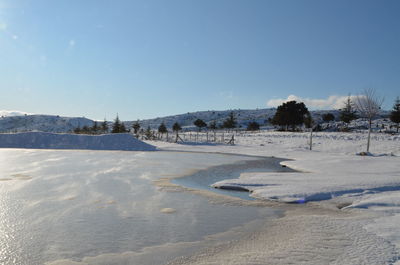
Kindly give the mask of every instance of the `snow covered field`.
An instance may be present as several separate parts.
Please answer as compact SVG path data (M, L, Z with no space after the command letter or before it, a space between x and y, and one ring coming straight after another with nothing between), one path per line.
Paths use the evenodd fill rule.
M220 264L280 264L374 264L399 264L400 242L400 136L374 134L371 146L372 156L360 156L355 154L366 150L366 133L314 133L313 150L308 150L308 133L262 132L252 134L245 134L236 137L236 146L181 145L158 142L152 142L161 148L168 149L246 154L287 158L282 164L300 171L295 173L280 174L272 173L244 173L237 179L228 179L214 184L215 187L239 187L248 189L254 197L283 202L300 202L313 201L305 206L330 209L337 214L330 217L318 215L316 209L307 215L288 214L277 226L283 238L288 230L292 234L301 233L295 238L290 239L286 246L274 250L267 238L257 237L257 244L244 241L242 248L235 246L229 246L218 253L208 253L209 258L193 258L178 264L213 264L210 260L218 260ZM325 250L315 254L313 259L309 251L313 248L318 248L319 243L333 251ZM326 242L332 239L334 233L342 241L332 246ZM296 204L296 212L304 206ZM257 263L263 259L271 261ZM247 259L242 258L251 252ZM287 258L274 259L287 255ZM302 233L292 229L301 229ZM298 245L291 245L298 240ZM267 228L267 235L271 230ZM288 227L284 225L287 221Z
M253 161L252 157L235 156L215 154L172 152L145 152L69 150L0 149L0 264L15 265L32 265L47 264L51 265L92 264L116 265L125 264L162 264L177 257L193 253L202 248L215 245L222 241L237 239L250 232L254 231L267 220L279 217L280 210L237 203L232 203L232 199L223 203L211 203L208 199L193 192L179 192L177 187L163 188L155 183L164 178L186 176L195 172L209 175L209 170L217 170L216 166L227 164L239 164L243 161Z
M400 154L400 140L399 135L373 134L371 145L371 156L361 156L356 154L366 150L366 133L314 133L313 150L309 150L308 133L264 132L257 133L242 133L235 138L236 145L198 145L180 144L152 141L147 142L163 150L171 150L228 153L261 156L273 156L285 159L281 164L299 171L288 173L259 172L243 173L236 179L228 179L214 183L214 187L227 187L244 188L251 191L251 196L271 201L270 206L286 210L285 216L259 226L257 233L243 234L241 239L218 245L218 247L202 249L205 245L194 244L192 248L202 250L195 255L174 260L168 264L283 264L400 264ZM103 213L93 208L93 204L103 201L110 214L117 210L116 220L109 220L108 224L119 224L136 213L129 203L133 198L120 197L124 192L119 191L128 183L132 190L136 181L120 177L127 174L143 164L130 164L130 152L120 152L109 161L108 153L85 156L85 152L63 151L48 151L26 150L5 150L1 152L2 164L8 166L2 168L2 205L6 207L0 228L8 235L17 235L13 223L18 219L17 212L28 215L43 203L58 204L64 207L71 201L75 207L59 209L65 224L73 220L84 220L87 213L81 210L87 208L95 219ZM91 256L78 259L58 260L55 264L104 264L113 261L115 265L143 258L135 252L114 253L115 249L109 249L105 256L94 247ZM169 162L151 159L147 163L157 170L151 174L153 180L159 174L168 175L172 165L178 162L172 169L172 175L195 167L189 154L182 153L181 159L171 156ZM31 191L41 187L50 188L51 198L41 197L26 200L35 202L23 206L23 211L12 211L21 194L34 195ZM221 164L210 154L205 154L200 162L203 168L211 163ZM153 210L164 214L176 212L168 205ZM85 161L97 167L87 167L84 162L80 167L73 168L73 174L68 170L60 170L80 163ZM84 188L88 184L95 184L96 190L87 193ZM44 212L48 215L37 220L52 220L52 212ZM147 179L147 169L141 169L140 179ZM163 258L165 251L160 249L161 256L150 254L146 257ZM111 180L119 184L119 189L108 189L113 186ZM203 209L198 216L209 215L208 211ZM49 257L56 257L54 249L50 249ZM73 152L71 158L61 152ZM40 226L44 224L33 220L32 224ZM9 247L20 247L6 244L8 250L15 251ZM61 256L74 257L71 253L65 253ZM133 242L127 240L126 250ZM88 225L79 221L75 226ZM55 185L46 187L48 180ZM134 159L144 160L141 154ZM110 199L110 191L117 199ZM229 218L236 218L232 211ZM289 205L281 202L296 202ZM82 171L87 178L81 178ZM100 194L101 199L93 198ZM56 229L66 229L60 226ZM114 168L109 172L108 167ZM150 152L155 154L164 152ZM32 171L31 166L37 170Z

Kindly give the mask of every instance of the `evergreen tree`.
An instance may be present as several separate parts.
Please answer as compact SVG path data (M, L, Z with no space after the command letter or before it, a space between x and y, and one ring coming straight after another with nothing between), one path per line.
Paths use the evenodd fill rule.
M250 131L255 131L260 130L260 126L259 123L255 122L257 121L253 121L249 123L247 127L247 130Z
M136 134L137 135L141 126L140 127L139 120L137 120L132 126L132 127L134 130L134 134Z
M99 129L97 121L94 121L94 123L92 127L91 126L91 130L93 134L97 134L97 133Z
M230 113L227 119L224 121L222 126L223 128L232 129L237 127L237 122L233 112L230 112Z
M344 104L344 106L341 110L340 108L340 114L339 116L340 120L348 124L349 123L353 120L357 119L358 117L355 110L354 104L351 99L350 94Z
M396 129L397 134L399 132L400 114L400 99L398 96L395 101L395 103L392 110L390 115L390 119L392 122L398 124L396 125L397 131Z
M179 123L177 122L175 122L172 127L173 131L177 133L181 130L182 130L182 129Z
M217 128L217 125L215 120L213 121L209 124L209 129L214 130L218 129Z
M207 126L207 125L203 120L199 119L198 119L194 121L194 125L199 128L197 129L200 131L202 130L200 129Z
M81 133L85 134L89 134L90 132L90 128L86 125L84 125L81 130Z
M78 125L78 127L77 127L72 131L76 134L80 134L81 133L81 129Z
M123 133L127 132L127 131L124 124L122 123L121 122L118 116L118 114L116 118L114 121L111 133Z
M126 128L124 123L122 121L120 128L120 133L125 133L129 132Z
M287 102L282 104L283 105L278 106L277 110L274 116L271 121L272 124L281 126L282 127L286 127L286 130L288 130L290 126L293 132L298 124L299 125L300 125L304 123L304 116L309 113L307 108L303 102L298 103L295 101L291 101Z
M172 127L172 129L176 134L175 142L177 142L179 138L179 131L182 130L182 129L179 123L177 122L175 122Z
M149 125L144 133L147 139L150 140L154 138L153 135L153 131L152 133L151 129Z
M324 122L329 122L334 120L335 118L333 114L331 113L326 113L328 114L324 114L323 113L322 118Z
M101 125L101 130L103 133L107 133L109 128L107 122L105 118Z
M162 134L167 133L167 129L163 121L159 126L158 128L158 132Z

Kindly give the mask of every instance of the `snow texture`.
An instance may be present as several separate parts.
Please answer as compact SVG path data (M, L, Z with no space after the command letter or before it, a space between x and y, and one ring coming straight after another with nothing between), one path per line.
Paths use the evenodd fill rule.
M316 214L314 216L302 215L280 219L276 228L268 228L254 239L248 240L223 248L217 253L210 252L198 257L194 257L174 264L394 264L399 265L400 249L400 151L400 138L398 134L393 135L378 133L372 133L371 152L369 156L356 155L366 149L366 133L354 133L322 132L314 133L313 142L313 151L309 150L309 133L271 132L264 131L256 133L239 133L235 135L235 146L195 146L164 143L155 143L161 149L229 153L263 156L274 156L288 159L280 164L299 171L292 173L254 172L242 174L238 179L229 179L215 183L213 186L249 190L252 196L260 199L286 202L303 203L307 202L329 208L333 206L345 213L356 213L357 218L339 218L335 216L326 217Z
M276 111L275 107L268 109L252 109L244 110L240 109L216 111L212 110L206 111L201 111L142 120L139 121L141 128L145 129L149 126L152 130L157 130L158 126L163 122L171 132L174 123L177 122L181 125L184 131L191 130L197 130L193 123L196 119L201 119L208 124L215 121L217 125L221 125L227 118L233 112L238 124L238 128L244 130L250 122L254 121L258 122L263 129L275 129L269 122L269 119L273 117ZM64 117L53 115L30 115L26 113L9 111L2 111L6 115L1 115L0 120L0 132L20 132L33 131L56 132L69 132L78 127L89 126L93 126L94 120L89 119L82 117ZM339 121L339 110L318 110L316 111L310 111L314 121L320 125L323 130L332 131L337 131L346 128L353 130L366 130L369 122L365 119L358 119L347 125ZM373 130L385 132L393 131L393 124L388 120L389 111L382 111L378 117L373 122ZM335 115L335 121L328 123L323 123L322 116L328 113ZM124 121L126 127L130 129L135 121ZM109 127L112 122L108 122Z
M23 115L21 116L12 116L0 117L0 132L10 133L17 132L37 131L48 132L52 132L65 133L70 132L74 129L78 127L89 126L89 127L93 125L94 121L86 118L80 117L64 117L53 115Z
M112 150L135 151L153 151L157 149L153 146L137 139L130 134L117 134L95 135L97 136L89 135L65 134L61 134L38 132L24 132L26 133L6 134L0 134L0 148L20 148L43 149L77 149L100 150Z

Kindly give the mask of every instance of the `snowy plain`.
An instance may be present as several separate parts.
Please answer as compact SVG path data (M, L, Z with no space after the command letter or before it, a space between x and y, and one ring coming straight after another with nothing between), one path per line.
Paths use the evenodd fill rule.
M294 216L289 213L287 219L282 219L278 227L286 222L306 233L297 238L290 239L298 243L293 249L280 249L273 253L266 254L265 247L272 248L266 237L258 244L254 243L250 248L248 242L239 250L237 246L230 246L216 254L208 253L209 258L193 258L178 264L213 264L212 260L218 260L222 264L266 264L326 264L399 264L400 238L400 135L372 134L371 156L356 155L366 150L366 133L329 133L319 132L313 134L313 150L309 150L309 133L270 132L266 131L257 133L242 133L236 136L236 146L216 145L186 145L157 142L151 142L162 149L230 153L263 156L273 156L288 159L280 163L299 172L283 174L271 173L244 173L237 179L229 179L215 183L213 187L225 187L244 188L250 191L252 197L281 202L295 202L298 209L304 206L297 204L305 202L311 207L317 206L335 211L339 214L348 214L356 216L348 219L344 218L309 215ZM337 249L331 246L325 246L333 249L327 256L333 260L307 259L307 248L318 247L317 241L321 243L322 234L312 235L322 227L326 227L322 231L343 236L343 240L350 235L347 239L354 241L336 245ZM260 260L292 254L292 259L286 258L264 263L256 263ZM242 258L253 251L252 258ZM293 252L297 252L302 258L293 257ZM285 235L281 226L281 237ZM308 234L304 231L313 227ZM292 234L296 232L286 227ZM308 225L299 225L305 221Z
M189 176L194 172L206 174L221 172L217 166L227 164L239 164L246 160L254 160L253 157L234 156L230 155L180 152L167 152L71 150L13 149L1 148L0 156L0 264L15 265L32 265L47 264L51 265L92 264L116 265L123 264L163 264L177 257L191 253L208 246L212 246L222 241L239 238L244 234L258 229L258 224L279 217L281 211L270 208L232 202L232 198L225 203L211 203L207 197L175 187L164 188L156 183L165 178L184 176Z
M169 143L158 141L148 141L150 145L155 146L160 150L170 150L238 154L269 157L273 156L283 158L282 165L298 170L291 173L255 172L241 174L238 179L228 179L214 184L215 187L238 187L250 190L251 196L267 201L274 201L270 204L286 210L285 216L263 226L256 233L244 235L242 239L223 244L216 248L201 250L198 254L173 261L169 264L394 264L399 265L400 241L400 153L400 139L398 135L373 133L371 147L371 156L356 155L366 149L366 133L314 133L313 142L313 150L309 150L309 133L272 132L264 131L256 133L240 133L236 135L235 146L208 144L195 145ZM17 173L14 178L5 179L6 182L25 177ZM59 264L78 264L70 260Z

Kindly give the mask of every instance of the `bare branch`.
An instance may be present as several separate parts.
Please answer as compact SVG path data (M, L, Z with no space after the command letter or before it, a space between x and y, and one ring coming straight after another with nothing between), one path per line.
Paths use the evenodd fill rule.
M375 90L371 88L369 88L364 90L363 94L356 97L355 102L355 106L358 112L363 116L371 120L379 113L381 106L384 100L384 98L377 95Z

